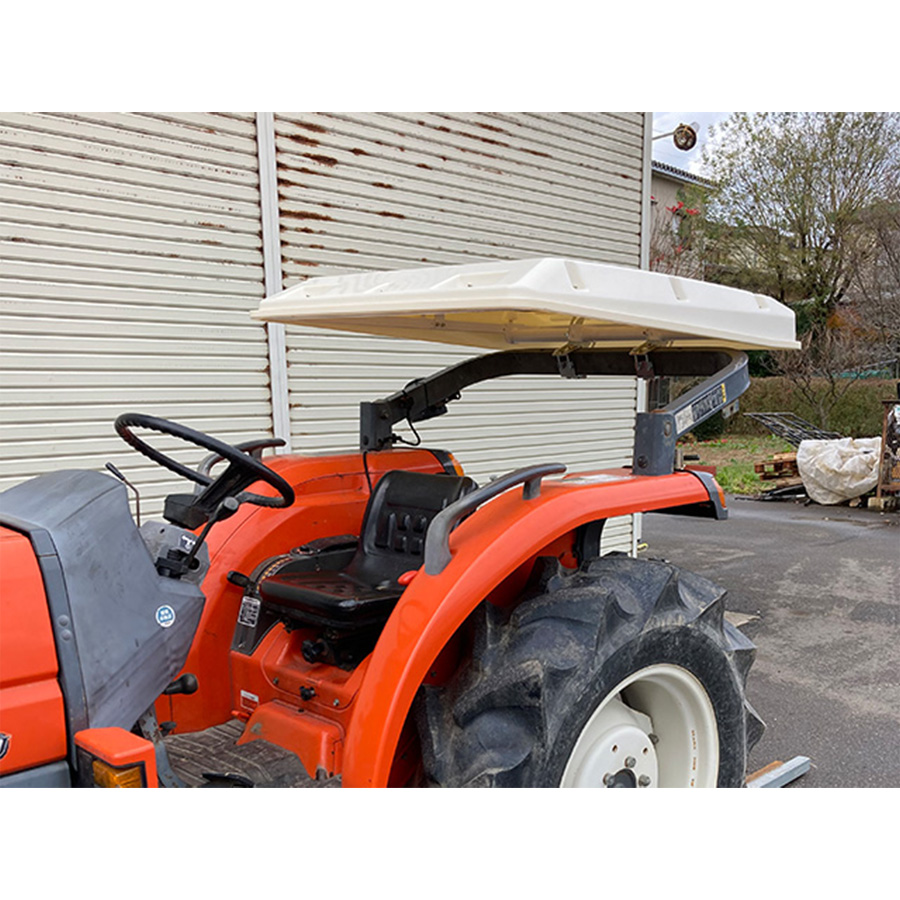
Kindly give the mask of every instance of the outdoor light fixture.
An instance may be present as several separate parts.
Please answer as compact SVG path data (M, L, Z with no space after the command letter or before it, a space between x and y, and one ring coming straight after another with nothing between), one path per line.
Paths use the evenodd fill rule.
M699 123L694 122L689 125L682 123L673 131L658 135L652 137L653 141L667 137L672 136L675 147L680 150L687 151L693 149L697 141L697 134L699 127Z

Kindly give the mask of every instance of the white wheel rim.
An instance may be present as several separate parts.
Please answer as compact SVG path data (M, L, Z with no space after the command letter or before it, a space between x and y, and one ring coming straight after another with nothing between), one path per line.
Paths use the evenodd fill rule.
M635 672L616 686L592 714L579 735L563 774L561 787L716 787L719 751L715 714L706 690L696 677L684 668L669 664L657 664Z

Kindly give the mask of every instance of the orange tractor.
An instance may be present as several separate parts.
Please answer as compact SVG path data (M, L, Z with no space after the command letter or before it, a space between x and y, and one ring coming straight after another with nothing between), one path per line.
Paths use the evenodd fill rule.
M754 646L724 619L724 590L666 562L601 552L604 523L613 517L649 511L725 518L724 496L710 475L676 468L676 439L717 411L731 408L748 383L745 348L795 346L792 314L773 300L740 291L627 269L554 258L315 279L263 301L256 318L473 346L493 351L411 383L390 397L361 404L359 450L339 455L261 455L273 440L235 446L154 416L126 413L115 429L134 449L194 484L194 491L167 497L163 520L135 524L119 472L59 471L17 485L0 496L0 786L604 786L609 787L742 786L749 749L764 729L744 694ZM703 382L664 408L637 415L632 467L571 474L555 462L518 468L479 487L447 451L399 446L393 426L437 417L473 383L522 372L567 378L701 376ZM148 441L148 431L180 439L210 453L197 469L161 452Z

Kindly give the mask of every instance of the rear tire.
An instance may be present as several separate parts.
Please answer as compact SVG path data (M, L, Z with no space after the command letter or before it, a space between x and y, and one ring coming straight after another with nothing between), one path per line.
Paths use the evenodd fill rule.
M471 662L444 688L424 687L418 702L417 717L425 777L433 786L631 786L738 787L744 784L747 754L765 728L744 697L746 677L756 651L751 643L724 619L724 590L702 578L663 562L606 556L575 572L563 569L556 560L546 561L537 587L508 615L486 602L474 613L475 635Z

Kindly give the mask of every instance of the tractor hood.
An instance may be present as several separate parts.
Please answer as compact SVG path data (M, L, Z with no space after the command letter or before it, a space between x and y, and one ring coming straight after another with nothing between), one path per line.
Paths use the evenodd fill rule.
M555 348L572 345L633 349L646 344L668 348L796 349L794 314L786 306L764 295L680 277L597 263L555 258L545 258L332 276L313 278L263 300L253 317L259 320L497 350L516 348Z

